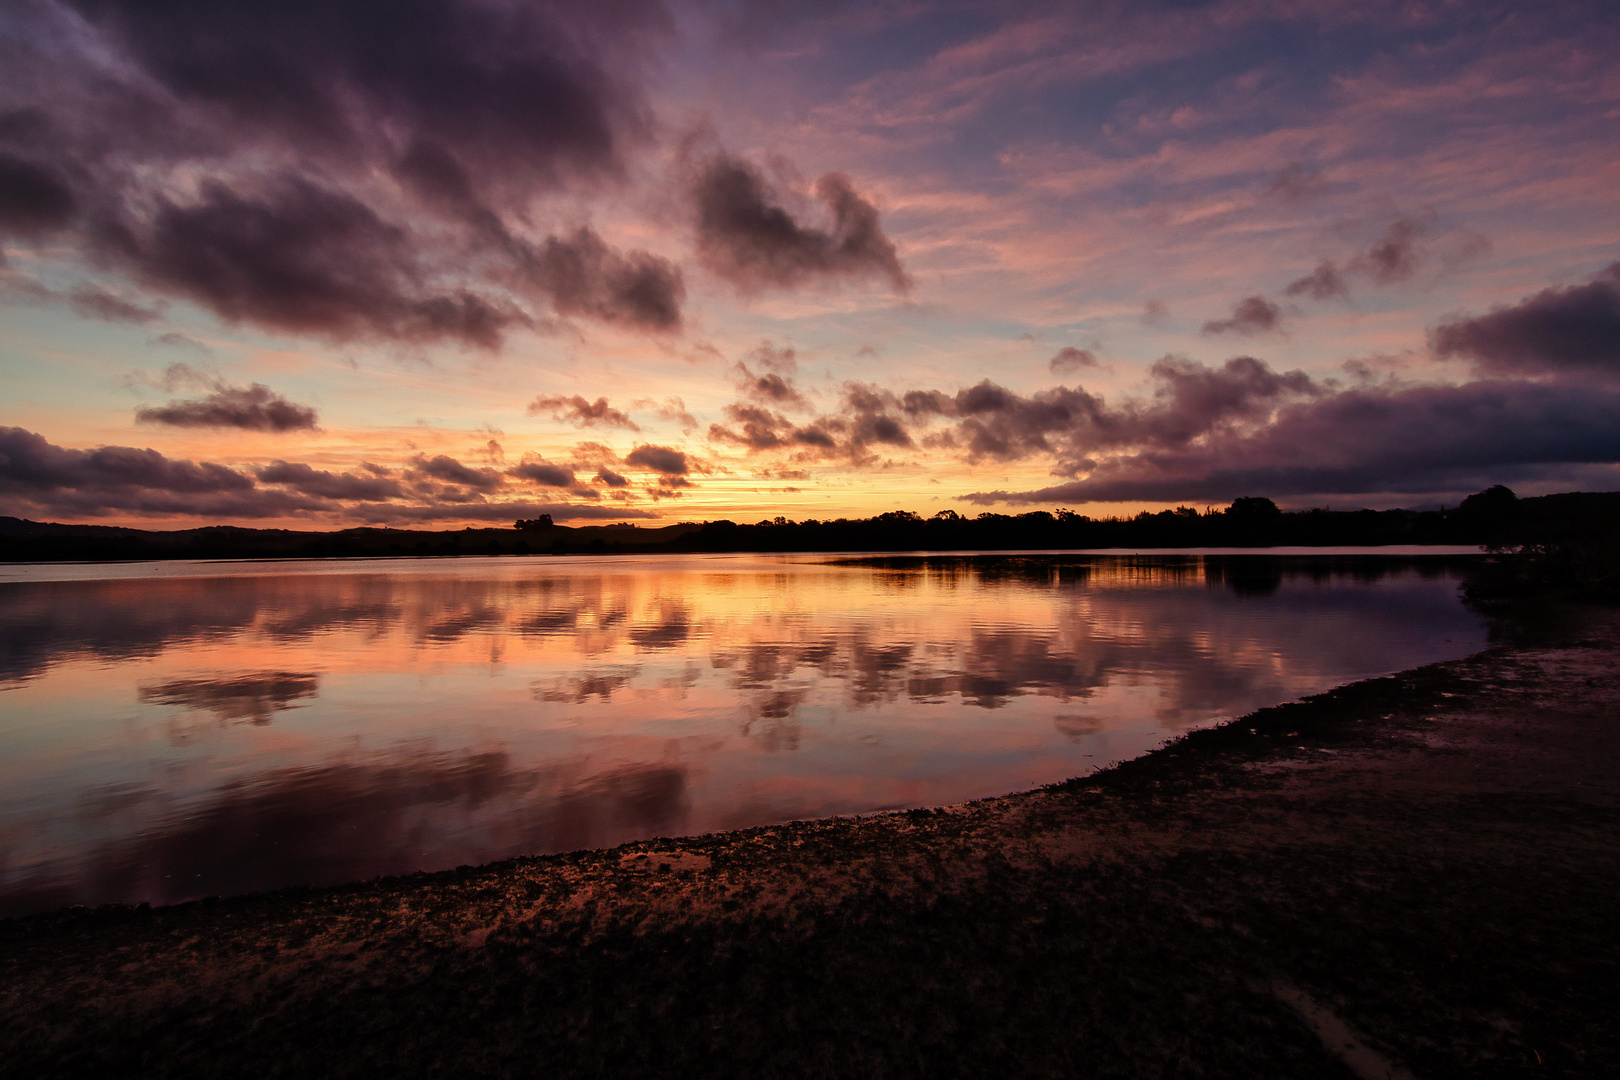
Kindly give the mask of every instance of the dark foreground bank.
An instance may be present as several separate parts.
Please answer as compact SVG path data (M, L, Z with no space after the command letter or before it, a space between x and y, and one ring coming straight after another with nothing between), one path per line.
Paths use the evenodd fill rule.
M1549 613L1561 636L1368 682L1250 716L1114 770L1051 789L944 810L790 825L353 885L147 910L71 911L0 923L0 1073L19 1076L974 1076L1491 1077L1620 1076L1620 939L1613 927L1620 882L1620 614L1573 606Z

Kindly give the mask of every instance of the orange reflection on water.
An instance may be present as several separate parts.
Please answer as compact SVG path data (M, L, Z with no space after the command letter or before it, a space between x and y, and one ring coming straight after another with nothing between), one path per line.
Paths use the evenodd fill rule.
M17 912L73 902L168 900L302 883L319 883L811 816L953 802L1062 779L1143 751L1175 732L1357 677L1469 652L1485 643L1480 622L1456 603L1454 571L1438 563L1200 559L956 557L852 559L712 556L607 560L529 559L107 568L102 578L0 583L0 911Z

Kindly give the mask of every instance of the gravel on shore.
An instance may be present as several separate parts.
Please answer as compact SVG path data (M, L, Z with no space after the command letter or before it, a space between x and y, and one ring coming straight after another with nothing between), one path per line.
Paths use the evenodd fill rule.
M650 1076L1616 1077L1620 1067L1620 611L1571 605L1545 613L1562 632L1266 709L1097 775L1042 790L948 808L794 824L311 890L294 890L157 909L76 909L0 922L0 1076Z

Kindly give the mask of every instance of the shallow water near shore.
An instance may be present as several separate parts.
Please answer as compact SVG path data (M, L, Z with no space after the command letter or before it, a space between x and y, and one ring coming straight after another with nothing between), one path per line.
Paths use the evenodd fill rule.
M86 566L0 575L0 682L0 915L80 903L173 901L301 884L317 884L802 818L957 802L1062 780L1141 753L1187 730L1356 679L1474 652L1488 644L1485 621L1458 602L1461 559L1319 554L1281 557L1216 555L715 556Z

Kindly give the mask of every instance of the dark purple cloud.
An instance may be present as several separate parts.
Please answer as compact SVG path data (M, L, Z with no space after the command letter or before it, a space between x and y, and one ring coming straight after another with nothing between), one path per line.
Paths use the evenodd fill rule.
M1488 314L1446 322L1432 331L1431 342L1436 353L1442 356L1460 356L1473 360L1482 371L1495 374L1594 373L1620 373L1620 263L1614 263L1585 285L1547 289L1512 306L1497 307Z
M611 488L622 488L627 486L629 482L625 476L604 467L599 469L595 476L594 481L604 484Z
M1427 219L1406 217L1398 219L1387 226L1383 234L1363 252L1358 261L1377 284L1389 284L1407 280L1414 276L1420 265L1422 256L1418 243L1430 230L1431 222Z
M250 322L279 330L344 338L372 336L405 340L451 339L482 347L498 346L504 328L527 319L512 302L460 289L430 289L420 285L427 272L421 253L403 228L389 223L359 199L298 177L283 177L247 196L219 181L206 181L195 201L182 205L162 200L147 220L105 222L95 237L98 252L152 288L191 299L228 320Z
M1614 393L1516 382L1481 382L1460 386L1344 389L1315 381L1301 371L1278 372L1253 357L1238 357L1214 368L1169 356L1152 366L1155 389L1150 397L1110 402L1082 388L1055 387L1024 395L986 380L951 394L933 390L896 391L850 383L840 410L800 425L765 407L740 402L726 408L729 424L712 426L710 439L799 460L819 459L871 463L882 446L922 446L973 462L1048 458L1058 475L1083 475L1085 479L1030 491L986 491L971 496L978 504L1104 501L1226 500L1258 491L1273 495L1474 490L1505 477L1526 479L1566 474L1570 468L1620 462L1620 400Z
M382 123L395 123L417 141L430 141L467 167L476 166L488 185L515 182L517 198L535 181L555 181L568 171L601 172L618 168L621 142L647 125L639 90L624 79L634 55L669 26L661 4L629 0L596 7L544 1L501 6L452 0L364 0L338 5L302 0L268 6L245 1L172 0L157 4L110 0L77 0L74 6L150 77L179 99L216 108L234 125L334 153L366 145Z
M1053 456L1057 470L1071 474L1093 467L1093 455L1126 447L1178 447L1222 429L1259 422L1284 402L1319 395L1324 389L1300 371L1277 373L1253 357L1236 357L1215 370L1182 358L1164 357L1150 369L1157 386L1152 399L1113 406L1083 388L1055 387L1023 395L987 380L950 394L935 390L892 391L861 383L846 383L841 410L800 425L769 409L738 402L724 409L732 425L711 425L709 439L746 447L752 452L785 451L804 458L844 458L855 464L872 463L883 447L908 448L917 445L954 453L968 461L1014 461L1042 455Z
M778 408L807 409L811 407L809 401L797 387L793 379L775 371L756 373L744 362L739 361L736 367L738 374L738 390L748 399Z
M377 524L402 524L468 520L508 526L516 519L533 519L548 514L557 522L590 520L654 519L660 515L647 510L615 504L608 506L584 503L517 501L474 501L465 503L433 502L403 504L361 505L351 510L351 515Z
M225 428L277 432L317 429L316 409L292 402L258 382L244 388L220 385L213 393L198 399L172 401L161 407L142 407L136 410L137 423L193 428Z
M687 454L671 447L648 444L638 446L625 456L625 464L640 467L669 476L683 476L692 470L692 463Z
M772 450L799 444L809 444L802 431L790 420L782 414L757 405L742 403L733 403L723 408L732 425L710 424L708 436L711 442L724 442L742 446L752 451ZM829 436L822 435L819 444L831 449L836 443Z
M1323 259L1312 272L1289 283L1283 291L1286 296L1325 300L1349 295L1349 278L1353 275L1380 285L1398 284L1415 277L1429 255L1426 242L1436 230L1436 216L1431 213L1423 216L1403 216L1389 223L1373 242L1341 264L1329 259ZM1465 232L1457 235L1468 238L1452 259L1466 258L1468 253L1488 244L1482 236ZM1206 324L1206 332L1217 323Z
M1289 297L1306 296L1319 301L1348 294L1348 287L1342 274L1332 262L1324 260L1317 268L1310 273L1290 283L1283 291Z
M623 253L609 247L593 231L582 227L566 238L550 237L525 258L529 278L551 297L558 313L579 315L651 331L669 331L679 328L685 291L681 270L666 259L643 252Z
M1203 324L1202 333L1215 335L1231 332L1247 335L1277 330L1283 314L1278 306L1261 295L1252 295L1243 299L1236 304L1231 315L1227 319L1209 321Z
M808 282L877 277L885 279L897 292L909 290L909 281L894 245L883 232L875 206L855 191L848 177L834 172L824 175L814 184L814 192L832 218L827 228L804 223L782 205L782 197L757 168L742 160L720 154L704 163L692 187L697 210L698 252L710 270L747 290L794 286Z
M1217 370L1177 357L1164 357L1149 369L1158 386L1151 402L1129 400L1116 408L1081 388L1058 387L1022 396L986 380L950 398L941 414L960 418L947 439L973 461L987 458L1006 462L1043 454L1053 454L1061 471L1073 472L1086 468L1093 454L1123 447L1180 447L1215 430L1259 419L1286 400L1318 394L1318 386L1302 372L1277 373L1253 357L1236 357Z
M536 198L577 186L618 182L627 150L651 136L641 71L672 25L659 2L486 4L472 0L363 0L345 4L81 0L64 5L24 4L0 60L0 162L0 232L26 242L64 239L82 255L121 271L154 293L188 299L232 321L336 339L365 338L497 347L504 331L558 313L662 332L678 325L683 291L678 269L658 256L612 248L587 227L556 236L531 235Z
M277 460L269 465L256 468L253 473L261 483L283 486L307 495L348 502L379 502L405 497L404 487L384 469L374 466L362 473L345 472L335 474L329 471L316 469L304 463L293 463Z
M61 447L24 428L0 428L0 504L17 517L41 512L64 516L100 516L120 511L142 514L182 514L215 517L259 518L308 511L320 504L293 492L258 489L252 477L223 465L170 459L155 450L108 446L85 451Z
M899 397L882 388L856 382L844 384L840 410L799 425L769 408L741 402L726 406L724 412L733 425L711 424L709 440L744 446L751 452L789 450L798 458L846 459L853 464L869 464L876 459L876 450L883 447L908 448L914 446Z
M568 467L547 462L542 459L535 458L526 460L509 470L509 475L545 486L561 488L573 488L576 483L575 473Z
M476 468L470 467L447 455L440 454L431 458L417 454L412 463L419 474L453 485L486 491L500 488L505 483L501 473L492 468Z
M53 168L6 153L0 153L0 234L25 239L35 239L55 233L68 225L76 215L78 208L77 200L65 179Z
M539 395L526 408L527 415L533 416L544 414L559 422L569 422L582 427L597 427L618 428L635 431L640 429L624 411L612 407L606 397L599 397L593 402L581 396Z
M977 504L1106 501L1221 501L1261 491L1270 496L1473 490L1504 479L1543 477L1564 467L1620 463L1620 393L1554 384L1487 381L1455 386L1347 390L1285 405L1274 417L1254 428L1211 432L1207 438L1178 447L1130 446L1125 452L1096 463L1085 479L1035 490L978 492L967 498Z
M743 373L746 380L746 394L759 400L798 407L804 407L809 403L790 381L773 372L757 376L745 369Z
M499 522L550 514L554 520L646 518L658 516L639 508L560 502L504 501L492 497L507 488L506 477L495 469L470 467L448 456L416 457L400 472L370 463L353 472L335 473L285 459L245 469L168 458L155 450L110 446L81 451L54 445L40 435L18 428L0 428L0 514L47 519L104 517L116 513L141 516L259 519L274 517L340 517L376 523L398 523L465 520ZM590 500L601 498L596 492L574 487L569 473L570 496Z
M1048 360L1048 367L1054 374L1067 374L1099 367L1101 362L1093 352L1070 346L1064 346Z
M799 425L780 413L759 405L740 402L726 406L724 411L732 425L711 424L708 436L711 441L743 446L751 452L787 450L804 459L846 459L853 465L869 464L875 461L878 448L910 448L916 445L908 429L908 403L883 388L856 382L844 384L840 410Z
M23 428L0 428L0 491L46 491L108 487L129 487L166 492L191 494L241 491L253 488L253 479L223 465L171 460L155 450L108 446L86 451L62 448Z

